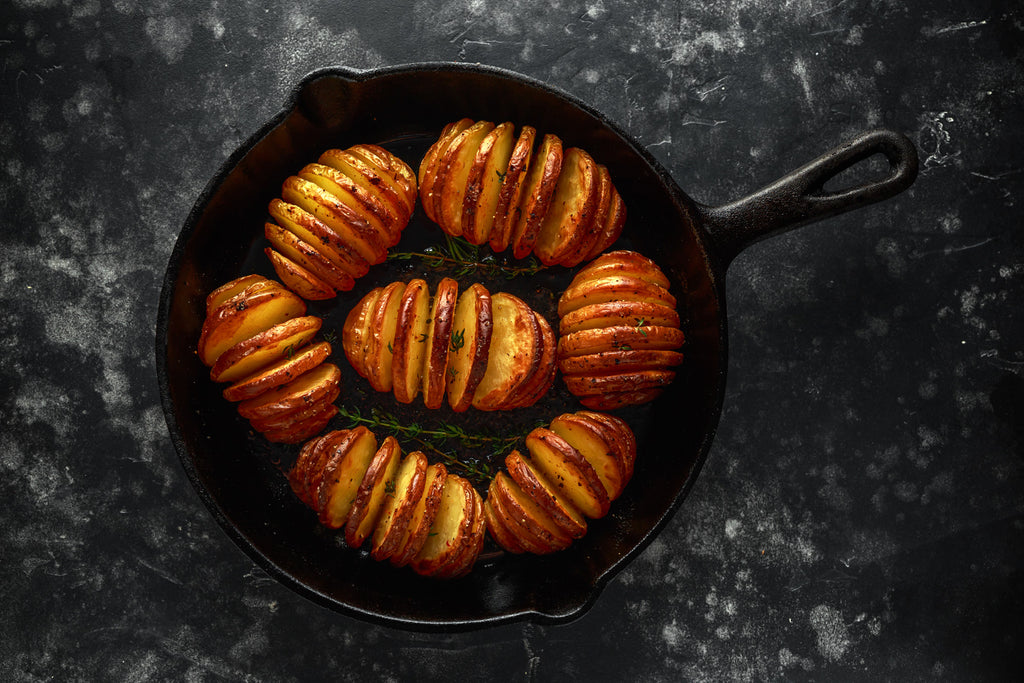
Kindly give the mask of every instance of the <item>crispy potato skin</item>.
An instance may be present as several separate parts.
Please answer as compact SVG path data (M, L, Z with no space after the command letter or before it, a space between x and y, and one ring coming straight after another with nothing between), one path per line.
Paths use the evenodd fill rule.
M524 126L516 137L514 124L464 119L446 125L423 159L419 168L420 196L426 215L450 235L463 236L473 244L488 244L497 253L511 248L517 260L534 253L545 265L574 266L591 259L611 246L621 234L625 219L625 205L611 180L611 173L580 148L564 149L561 138L551 133L540 133L531 126Z
M645 403L656 399L676 376L675 367L683 363L684 355L680 350L685 341L674 296L669 291L669 280L652 259L633 251L621 250L603 254L580 269L558 301L560 337L558 341L557 362L568 389L579 398L584 406L598 410L608 410Z

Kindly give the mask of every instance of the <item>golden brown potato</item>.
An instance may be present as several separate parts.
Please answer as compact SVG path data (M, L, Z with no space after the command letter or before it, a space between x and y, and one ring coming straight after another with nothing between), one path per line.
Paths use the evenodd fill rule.
M551 430L544 428L536 428L526 437L526 445L531 455L531 460L540 472L582 513L588 517L596 519L604 516L609 511L610 501L601 480L591 464L574 448Z
M411 403L421 390L423 382L422 376L426 351L427 330L430 317L430 294L426 282L421 279L413 279L405 288L401 300L396 321L393 346L394 350L392 365L392 384L396 400L402 403Z
M283 356L293 355L313 337L322 325L321 319L315 316L302 316L284 321L237 343L220 355L210 372L211 379L216 382L233 382L249 376L262 368L274 363Z
M453 139L463 131L473 125L473 120L465 118L445 126L438 140L428 150L419 168L419 189L422 207L428 218L435 222L440 222L435 210L435 194L440 195L440 187L436 187L438 178L437 172L441 167L440 161Z
M329 423L332 418L337 414L338 410L335 405L328 403L320 411L300 422L275 429L268 429L262 432L264 438L271 442L289 444L301 443L322 431Z
M505 174L509 166L515 140L513 123L507 122L496 126L481 142L466 182L465 198L463 202L462 235L470 243L479 245L488 242L491 234Z
M529 126L524 126L520 132L508 163L507 169L502 173L502 181L494 211L494 219L491 233L488 238L489 246L496 252L503 252L510 246L514 230L518 220L518 208L522 196L526 178L533 158L533 149L537 131Z
M459 297L454 316L448 354L448 365L446 373L446 386L449 405L455 412L464 412L470 407L477 387L483 378L487 368L492 335L492 308L490 295L483 285L476 283L464 291Z
M347 234L337 232L312 214L298 206L275 198L269 205L269 213L280 226L307 244L312 246L323 256L354 279L361 277L367 273L370 266L369 261L354 247L354 243L349 240Z
M548 134L544 136L524 183L523 193L517 211L517 222L512 235L512 249L515 258L524 258L532 252L535 246L561 172L563 163L563 153L561 140L556 136Z
M326 282L299 264L268 246L264 251L278 276L288 289L307 300L323 300L335 297L338 292Z
M530 460L515 450L505 457L505 465L510 477L531 500L544 511L553 524L557 525L563 534L573 539L583 538L587 530L587 520L570 501L540 473Z
M626 483L628 469L618 435L603 424L578 414L564 414L551 421L550 429L578 451L591 464L606 490L609 500L614 500L619 497Z
M378 287L367 293L347 315L343 327L342 337L343 347L346 356L352 366L361 377L368 377L369 371L364 361L370 338L370 329L371 319L376 309L376 305L383 291L383 287Z
M223 303L228 299L233 297L252 285L259 283L265 285L272 285L277 284L259 275L249 275L240 277L228 282L212 291L207 297L206 302L206 315L208 316Z
M198 344L198 353L201 361L206 365L212 367L223 352L237 344L284 321L306 314L306 305L299 297L274 282L274 287L266 287L259 282L224 301L204 320Z
M341 377L340 371L336 365L329 363L323 363L288 383L266 392L255 398L238 403L238 413L247 420L262 419L284 414L315 402L337 387Z
M462 477L449 473L446 477L438 509L426 541L409 565L416 573L427 576L434 574L452 559L470 539L475 511L475 503L474 498L477 494L470 483Z
M491 297L493 327L486 370L472 398L472 405L479 410L496 410L501 408L536 370L540 362L542 339L538 322L532 310L519 298L506 293L498 292Z
M373 531L371 557L379 562L389 558L398 550L401 541L405 535L414 511L423 494L427 468L429 464L425 455L419 451L414 451L406 456L400 465L394 479L394 490L386 496L380 519Z
M468 178L479 148L485 137L495 127L491 122L480 121L458 134L451 142L439 161L438 175L434 188L434 213L443 230L449 234L456 236L462 235L462 216Z
M267 222L264 227L264 234L276 252L303 268L334 289L340 291L350 291L354 285L354 278L345 270L334 263L329 257L306 242L293 232L273 223Z
M358 488L345 525L345 538L348 545L353 548L359 548L372 533L376 525L387 495L395 490L395 473L401 458L401 449L396 439L389 435L380 446L371 461Z
M447 368L454 315L458 293L458 283L450 278L444 278L438 285L432 302L430 319L428 323L426 343L425 362L422 374L423 378L423 397L425 406L434 410L443 404L447 377Z
M564 153L562 168L550 203L542 222L534 251L540 261L546 265L554 265L562 262L575 253L577 246L594 233L592 227L597 219L597 212L601 186L597 165L587 153L577 148L571 148Z
M398 567L406 566L420 552L428 537L439 507L447 475L446 467L441 462L429 465L425 473L423 491L413 510L407 527L390 559L392 565Z
M641 301L622 299L599 304L586 305L576 309L562 317L559 322L559 334L564 335L581 330L617 326L643 327L654 326L680 328L680 317L674 309L664 305Z
M377 441L373 433L363 426L346 431L345 437L332 446L332 451L320 478L320 483L316 488L315 496L320 522L330 528L338 529L344 527L347 523L351 509L363 480L364 476L377 452Z
M362 364L367 371L367 378L374 389L378 391L391 391L393 376L392 369L395 331L397 325L398 313L405 287L403 282L394 282L384 287L369 318L369 323Z

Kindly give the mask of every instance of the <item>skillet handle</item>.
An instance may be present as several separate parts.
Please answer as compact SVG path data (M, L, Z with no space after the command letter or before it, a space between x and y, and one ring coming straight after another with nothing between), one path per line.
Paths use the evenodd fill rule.
M710 233L718 255L726 266L746 247L760 240L790 229L887 199L905 190L913 183L918 171L918 155L912 142L902 134L887 129L867 132L779 179L760 190L742 199L717 207L698 205L697 210L704 225ZM887 177L836 191L825 191L824 185L844 171L877 154L883 154L890 163Z

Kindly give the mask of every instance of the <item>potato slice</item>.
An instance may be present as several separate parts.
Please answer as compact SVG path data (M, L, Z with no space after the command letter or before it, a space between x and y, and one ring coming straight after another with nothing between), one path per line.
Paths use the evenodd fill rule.
M424 404L429 408L435 409L440 407L443 401L446 387L447 367L453 320L458 293L458 283L450 278L444 278L438 285L433 301L427 330L425 363L422 374L423 378L423 392Z
M545 318L534 311L534 315L541 333L541 349L540 362L535 370L512 395L502 409L521 408L531 406L543 397L550 389L553 383L557 368L556 358L557 354L557 340L551 327Z
M634 469L636 456L636 437L629 425L621 418L606 413L589 411L578 411L576 414L598 423L602 424L617 434L619 438L618 442L622 448L621 454L626 466L625 473L627 482L631 477Z
M608 495L609 500L614 500L619 497L625 485L626 465L614 441L618 436L604 426L579 415L563 414L553 420L550 424L550 429L583 455L595 470Z
M261 419L299 409L303 406L315 402L331 391L340 382L341 374L337 366L330 363L323 363L288 383L271 390L255 398L238 403L238 412L245 419Z
M262 286L258 283L227 300L205 319L197 348L200 359L207 366L213 366L222 353L242 341L287 320L306 314L306 306L303 300L291 292L279 286L248 294L252 289Z
M676 300L667 289L639 278L627 275L607 275L592 279L576 277L560 298L558 305L558 312L561 317L583 306L622 300L641 301L669 307L675 309Z
M370 317L363 363L368 372L367 378L373 388L378 391L391 391L393 376L392 372L395 331L397 326L398 313L405 287L404 283L397 281L384 287Z
M395 491L395 474L401 458L401 449L396 439L392 436L387 436L370 463L359 487L346 522L345 539L350 547L359 548L372 533L376 525L387 494Z
M471 571L483 547L485 537L486 523L484 515L482 498L476 490L470 489L473 500L473 509L472 524L461 545L461 549L452 555L450 559L440 567L434 570L430 576L439 579L452 579L464 576Z
M348 148L348 152L379 169L381 178L398 194L403 198L408 214L411 215L414 209L417 191L417 178L411 167L400 158L382 147L372 144L357 144Z
M642 280L668 290L671 283L654 261L647 257L637 252L629 250L619 250L603 254L580 270L574 278L574 282L580 282L615 276L623 276Z
M454 138L473 124L471 119L465 118L446 125L438 139L428 150L420 164L418 181L421 205L429 219L435 223L439 222L438 215L435 211L435 194L440 194L440 186L435 187L438 179L438 171L440 167L440 162Z
M576 539L583 537L587 529L586 519L567 498L558 491L531 462L515 449L505 457L505 464L510 477L531 500L544 511L547 516L561 531L563 535Z
M591 376L616 372L666 369L680 364L683 360L683 354L675 351L635 349L623 351L609 351L579 356L562 358L559 363L559 368L564 375L574 375Z
M507 293L500 292L491 296L493 326L486 371L473 396L472 405L479 410L498 410L536 370L540 362L542 353L542 339L539 325L533 311L519 298Z
M418 574L428 576L445 565L455 554L461 551L472 529L474 509L474 497L475 492L469 482L460 476L447 473L438 509L424 545L410 563L410 567Z
M502 175L502 181L494 211L494 221L488 241L494 252L502 252L510 246L519 217L518 209L533 156L533 149L537 131L529 126L524 126L517 139L507 166Z
M370 337L370 324L378 302L383 291L383 287L377 287L366 294L349 312L343 325L342 340L343 350L351 365L359 375L365 378L369 376L369 369L364 362Z
M510 553L519 554L526 552L526 550L511 531L506 526L494 509L490 495L484 502L484 512L487 531L488 531L493 539L501 548Z
M439 508L447 473L443 464L436 463L429 466L425 472L423 492L414 508L407 527L390 559L392 565L398 567L406 566L419 552L428 538L433 521Z
M309 507L313 507L314 503L311 499L307 483L307 473L310 468L310 463L318 457L318 449L322 451L327 440L335 431L314 439L310 440L303 444L293 465L286 476L291 488L298 498Z
M430 294L426 282L421 279L414 279L406 285L399 307L393 344L392 377L393 390L396 400L402 403L411 403L420 391L423 383L422 377L426 347L428 321L430 317Z
M655 369L606 373L598 375L567 375L563 377L567 388L578 397L598 396L604 394L638 391L665 387L673 381L676 373L672 370Z
M209 315L224 302L243 291L253 284L262 283L269 283L272 282L259 275L253 274L237 278L215 289L207 296L206 303L206 315Z
M264 227L264 233L274 250L311 273L334 289L341 291L351 290L354 285L354 278L346 271L337 265L313 246L304 241L294 233L276 224L267 222Z
M332 298L337 294L336 290L327 283L297 263L268 246L264 251L281 281L292 291L307 300L324 300Z
M283 183L281 196L284 201L294 204L310 213L340 236L342 241L353 248L364 259L371 265L384 262L387 252L387 239L378 228L369 222L366 215L355 209L340 198L315 183L297 176L290 176Z
M568 253L560 259L560 264L567 267L574 267L585 260L590 252L594 249L601 238L612 209L614 188L610 175L606 167L596 164L597 199L595 203L593 218L586 226L579 239Z
M465 194L469 175L481 144L485 137L494 127L493 122L479 121L455 136L439 160L434 192L434 213L440 226L446 233L456 236L463 234L461 224Z
M575 146L565 151L562 166L549 207L546 212L538 234L534 252L542 263L549 266L561 263L573 254L577 245L593 232L592 226L597 218L598 203L600 199L600 180L596 164L590 155Z
M429 464L425 455L419 451L414 451L406 456L400 465L395 476L393 491L385 491L384 506L380 514L380 518L373 532L371 556L378 561L388 559L395 553L407 530L414 510L423 495L426 471Z
M256 397L275 387L285 384L322 363L331 354L331 345L327 342L320 342L301 349L280 359L276 362L234 383L223 391L224 398L229 401L236 402Z
M316 488L316 499L320 522L329 528L338 529L345 526L357 494L365 474L377 452L377 442L374 434L362 425L352 430L348 430L344 438L333 445L330 457L324 468L320 483Z
M615 243L622 233L627 216L625 203L613 185L611 189L612 194L611 201L602 229L589 253L582 260L592 259L596 257Z
M627 326L613 326L597 329L582 330L562 336L558 343L558 355L560 364L565 358L614 351L626 351L638 349L649 350L673 350L681 347L684 342L684 333L677 328L656 326L643 327Z
M298 423L279 429L268 430L262 433L264 438L273 443L293 444L303 442L322 431L339 411L335 405L329 404L316 414Z
M532 527L522 515L521 511L513 507L505 490L501 485L503 481L509 481L503 472L499 472L492 481L488 491L488 499L495 514L508 532L526 552L539 555L549 554L565 548L571 540L567 543L563 540L558 543L553 543L551 535L541 535L538 531L538 526L535 522Z
M499 125L489 132L481 142L467 179L461 219L462 234L470 243L478 245L488 242L495 219L495 214L504 177L507 171L515 140L513 123L506 122Z
M348 233L340 234L306 210L296 205L277 199L270 201L269 213L281 227L294 234L301 240L314 248L323 256L354 279L361 277L367 273L371 263L355 249Z
M309 440L306 444L315 444L307 457L298 459L295 466L296 485L300 487L300 496L319 517L319 490L330 462L335 453L335 446L350 437L351 430L333 430L319 437Z
M295 426L322 412L337 399L340 394L340 385L334 385L325 395L310 403L291 410L278 412L261 418L253 418L250 422L253 429L262 433L287 429Z
M484 376L487 367L492 334L492 315L490 294L483 285L476 283L462 293L458 299L453 320L446 375L446 385L449 404L454 412L465 412L472 404L474 393Z
M292 355L309 341L322 326L321 318L314 316L302 316L287 320L239 342L221 354L211 369L211 380L217 382L234 382L251 374L287 355Z
M305 165L298 173L298 177L314 183L350 208L377 231L384 244L389 247L397 243L404 225L397 214L392 211L391 207L363 188L346 174L332 167L317 163Z
M610 501L606 491L597 473L583 455L551 430L544 428L536 428L526 437L526 445L531 455L531 460L548 481L583 514L591 518L602 518L609 511Z
M507 512L514 518L521 528L525 528L531 535L553 551L563 549L569 546L574 538L552 519L550 515L509 476L500 470L495 477L495 490Z
M525 258L533 251L543 222L549 207L562 167L563 156L561 139L552 134L546 134L532 161L517 211L517 221L512 238L513 256L517 259Z
M627 406L644 404L654 400L664 392L662 387L630 391L614 392L598 395L581 397L580 402L584 407L602 411L613 410Z
M641 301L623 300L610 301L605 303L585 305L570 312L560 319L559 332L563 335L582 330L616 326L646 327L650 326L673 327L680 328L680 318L675 309L662 304Z
M358 156L347 150L331 149L324 152L318 159L318 163L331 167L345 174L360 186L361 190L374 196L377 200L388 207L389 212L403 229L410 219L412 211L405 193L399 190L394 183L388 181L389 172L377 164L368 162L365 158Z

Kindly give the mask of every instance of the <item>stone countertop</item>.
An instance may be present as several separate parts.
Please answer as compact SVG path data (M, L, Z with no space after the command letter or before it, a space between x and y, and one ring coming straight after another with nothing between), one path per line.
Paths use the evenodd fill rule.
M2 327L0 465L2 480L0 675L4 680L482 680L1009 680L1022 666L1024 607L1024 243L1019 195L1024 188L1024 13L1001 3L846 1L649 3L632 0L551 3L470 1L436 2L178 2L13 0L0 9L0 291ZM282 106L292 85L308 71L334 64L365 68L427 60L481 62L515 70L581 97L637 138L698 201L714 204L741 197L862 130L883 126L906 133L918 146L922 169L915 186L893 200L753 245L729 268L730 375L719 434L692 492L655 541L607 586L589 613L566 625L513 624L464 634L413 633L371 624L317 606L272 579L229 541L193 491L168 436L156 381L153 339L163 273L180 227L201 190L228 156Z

